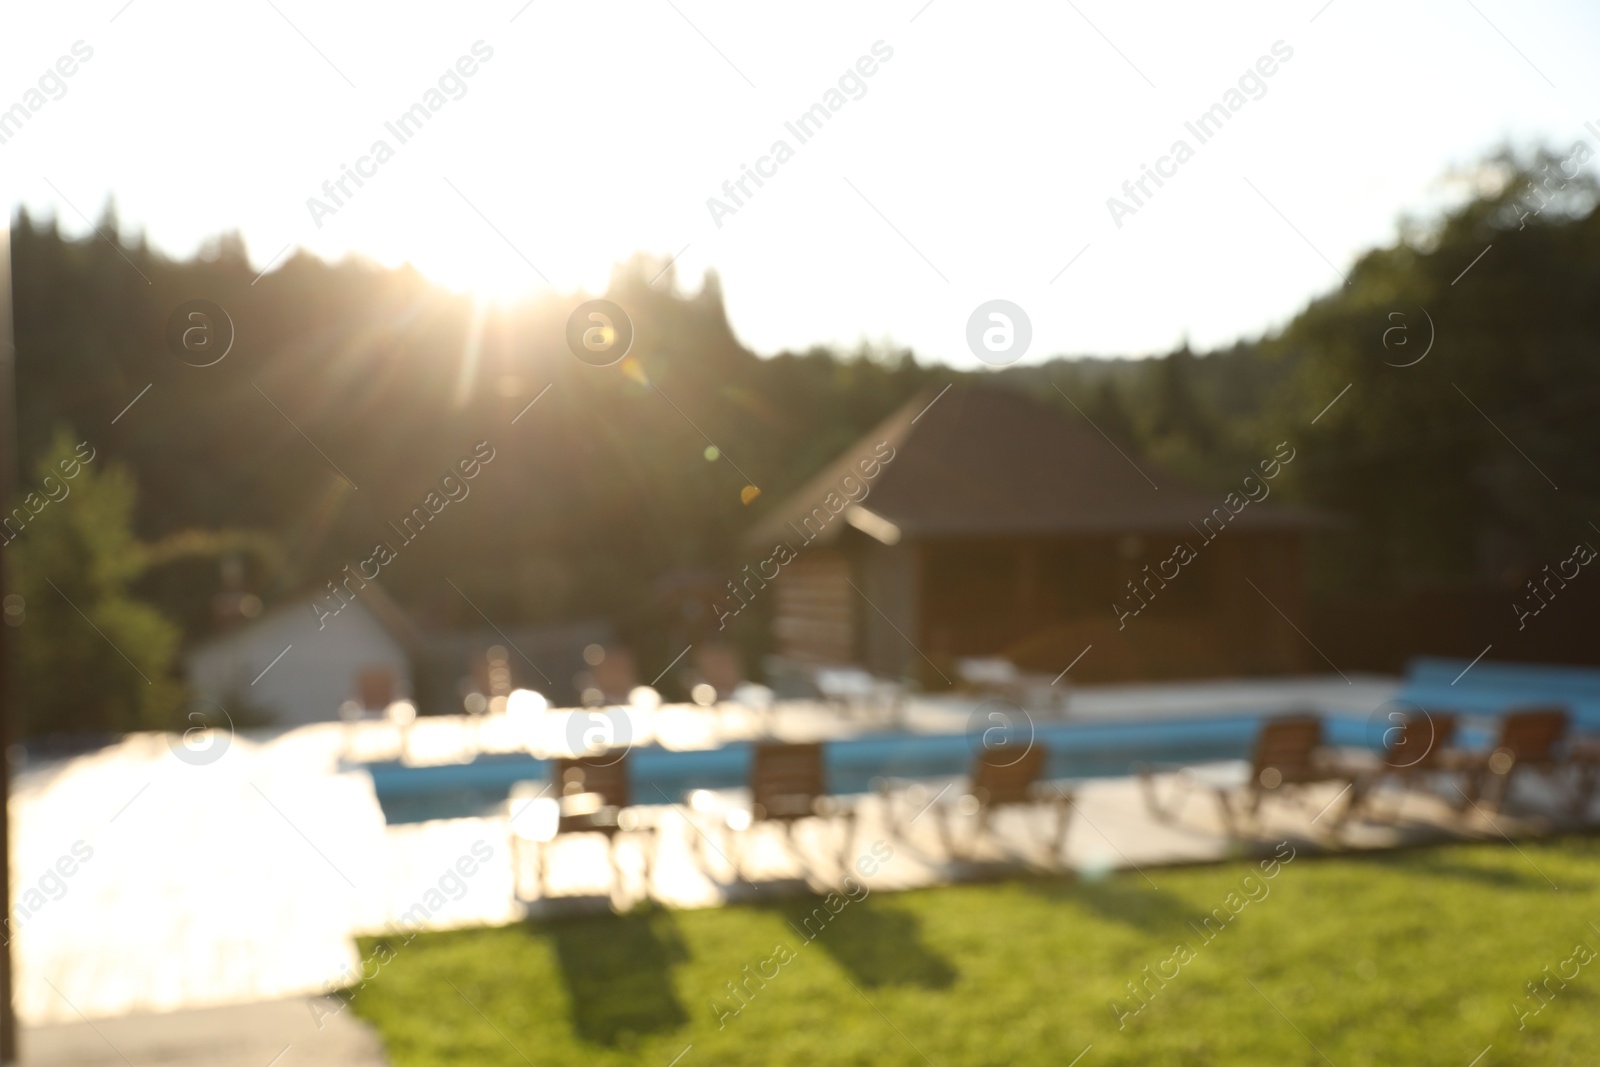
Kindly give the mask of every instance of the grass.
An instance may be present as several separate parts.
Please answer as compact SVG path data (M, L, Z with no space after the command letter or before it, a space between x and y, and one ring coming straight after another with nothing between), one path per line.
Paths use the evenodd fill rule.
M677 1067L745 1064L1046 1065L1065 1067L1091 1044L1079 1067L1146 1064L1407 1065L1465 1067L1492 1045L1479 1064L1594 1064L1600 1044L1600 957L1582 968L1520 1029L1513 1005L1536 1008L1524 985L1565 967L1579 942L1600 951L1600 840L1570 838L1536 845L1465 845L1370 857L1295 858L1267 880L1254 862L1150 872L1156 886L1134 872L1094 881L1028 880L869 896L845 904L810 941L801 923L820 899L689 912L656 911L433 934L386 941L393 957L350 1003L382 1032L394 1067L642 1064L666 1067L690 1045ZM1109 1002L1139 1008L1125 986L1159 965L1171 978L1120 1026ZM725 983L745 980L745 966L777 975L753 990L737 1016ZM1193 927L1218 907L1230 920L1207 938Z

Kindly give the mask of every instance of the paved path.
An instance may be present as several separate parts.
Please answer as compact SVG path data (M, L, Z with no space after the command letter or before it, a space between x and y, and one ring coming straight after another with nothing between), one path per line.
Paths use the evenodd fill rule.
M25 1029L21 1036L21 1067L168 1067L388 1067L377 1034L348 1012L324 1019L320 1030L301 998L238 1006L213 1008L158 1015L142 1015Z

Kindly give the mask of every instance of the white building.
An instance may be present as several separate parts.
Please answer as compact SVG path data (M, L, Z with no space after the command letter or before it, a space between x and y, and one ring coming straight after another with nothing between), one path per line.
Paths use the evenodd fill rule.
M340 705L352 699L374 708L412 693L411 656L419 641L406 616L371 582L358 598L335 615L312 608L327 601L308 594L276 606L259 617L195 647L184 657L187 682L198 698L244 717L263 712L277 724L292 725L337 719Z

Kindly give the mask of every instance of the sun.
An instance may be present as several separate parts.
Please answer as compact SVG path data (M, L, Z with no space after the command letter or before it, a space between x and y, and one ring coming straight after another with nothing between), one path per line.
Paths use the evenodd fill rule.
M414 264L423 275L445 290L471 296L476 300L504 306L519 303L550 287L534 270L514 257L509 264L499 257L467 256L444 252L436 256L420 257Z

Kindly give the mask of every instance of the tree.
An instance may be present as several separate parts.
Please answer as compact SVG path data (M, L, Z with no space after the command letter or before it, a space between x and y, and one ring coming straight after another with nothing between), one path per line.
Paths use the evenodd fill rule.
M1263 415L1264 440L1291 440L1305 452L1285 481L1286 496L1318 505L1349 520L1318 576L1321 588L1341 591L1489 581L1515 587L1549 560L1569 555L1574 541L1589 536L1600 488L1592 457L1600 450L1600 424L1592 415L1600 389L1600 306L1593 297L1600 280L1600 189L1578 157L1503 154L1476 169L1473 185L1489 190L1429 224L1411 226L1393 246L1371 250L1349 271L1349 282L1313 303L1263 346L1265 358L1294 365L1285 387Z
M1114 441L1125 447L1137 448L1138 435L1136 427L1123 402L1121 393L1114 381L1108 377L1101 381L1092 401L1091 412L1095 426Z
M19 725L24 736L74 732L112 732L172 726L183 698L182 686L169 675L180 640L180 629L153 607L130 596L129 585L147 566L148 550L133 535L132 520L137 488L129 469L99 458L90 443L74 444L65 431L60 431L35 468L34 477L4 519L4 536L11 538L9 556L15 600L6 605L6 620L16 625Z
M1174 439L1182 448L1207 455L1215 449L1216 433L1209 414L1195 387L1196 359L1185 340L1183 345L1159 362L1156 369L1154 412L1151 429L1152 436L1157 439Z

